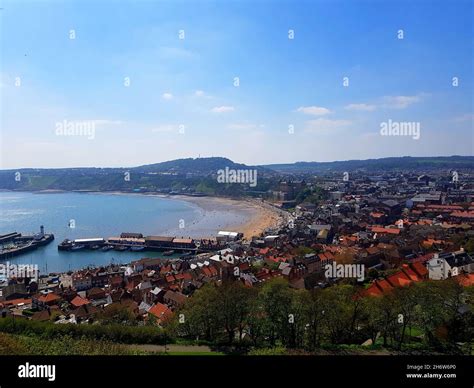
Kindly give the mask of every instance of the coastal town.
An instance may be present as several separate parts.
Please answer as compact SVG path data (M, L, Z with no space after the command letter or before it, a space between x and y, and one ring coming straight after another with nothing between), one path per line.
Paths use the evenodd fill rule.
M339 387L474 387L474 59L473 50L474 0L301 1L295 0L160 0L30 1L4 0L1 6L0 113L0 388L83 385L94 387L150 385L214 385L293 386L302 381Z
M237 283L248 289L259 288L275 279L285 282L292 290L307 290L328 289L343 284L354 285L360 298L377 298L417 283L452 280L464 287L474 286L474 176L469 172L438 173L433 171L421 174L406 171L394 172L328 174L316 177L305 176L279 181L278 188L259 201L275 210L275 223L251 238L238 231L216 231L216 235L200 239L159 236L144 236L139 233L124 233L117 238L68 241L59 244L58 249L72 249L80 243L85 249L133 249L136 245L156 249L158 257L146 257L126 263L86 268L65 273L41 274L38 279L14 278L2 283L0 305L3 319L7 317L60 324L80 325L97 323L109 312L125 309L136 324L164 327L179 316L200 289L211 286L219 287L231 283ZM183 253L183 257L163 257L176 251Z

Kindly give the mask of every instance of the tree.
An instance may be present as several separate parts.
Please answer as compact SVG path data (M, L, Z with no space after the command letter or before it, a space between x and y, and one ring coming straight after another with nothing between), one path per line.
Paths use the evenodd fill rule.
M367 297L363 299L363 313L364 327L372 342L372 344L375 344L379 333L383 330L383 322L384 324L382 309L383 297Z
M380 302L379 307L381 315L381 322L382 328L381 333L383 340L383 345L385 348L388 344L388 338L392 339L392 337L397 320L398 314L397 310L397 306L395 297L393 293L387 293L382 296Z
M291 348L302 348L304 345L307 323L306 309L306 305L308 297L308 291L304 290L297 290L290 293L292 297L288 320L289 326L285 338L283 336L284 344Z
M253 346L257 347L260 343L264 336L266 321L265 311L260 298L255 296L250 300L249 307L249 313L247 317L247 327L246 331L252 341Z
M292 301L292 295L286 280L279 278L274 278L263 286L259 294L260 303L262 304L265 315L265 330L269 338L270 344L274 348L277 339L282 339L284 342L287 337L289 330Z
M463 245L464 249L468 252L474 252L474 238L469 238L467 242Z
M415 286L408 286L395 289L395 297L397 301L397 307L399 312L397 318L397 323L399 324L401 332L400 332L398 340L398 349L401 350L405 337L406 328L410 327L415 318L416 307L418 303L417 298L416 290Z
M378 278L379 276L379 272L374 268L370 268L368 272L368 276L369 280L374 280Z
M358 297L355 287L350 285L337 285L323 290L323 302L327 307L324 314L324 321L325 327L333 344L338 344L353 341L355 333L359 326L359 321L361 317L362 310L361 298Z
M133 325L137 324L135 315L129 306L118 303L113 303L108 306L100 313L98 317L101 322L107 324L111 324L116 323L124 325Z
M317 289L305 293L302 298L301 303L304 308L305 321L307 322L307 345L309 349L313 351L320 346L323 335L323 323L325 311L329 306L325 306L323 302L322 293L322 289Z
M242 338L243 331L250 307L250 303L249 301L251 294L248 288L246 288L241 282L238 281L234 282L224 282L219 288L217 298L215 302L216 309L219 326L223 327L226 333L227 333L228 343L232 344L236 332L239 331L239 338Z
M195 292L192 298L188 299L184 307L176 315L175 319L180 319L181 316L184 317L184 323L178 325L180 332L185 335L192 336L196 338L203 336L206 340L211 341L215 340L218 329L218 310L216 305L218 298L218 292L216 286L213 284L208 284Z
M445 320L445 297L442 286L443 281L428 281L417 284L416 292L418 303L415 314L415 320L419 326L423 328L425 341L431 346L439 346L440 344L435 334L435 330L442 325Z
M454 279L450 278L440 284L441 289L444 296L445 316L446 327L448 331L447 337L448 345L452 350L457 350L457 342L466 342L471 343L473 339L472 334L472 307L469 306L470 297L469 292Z

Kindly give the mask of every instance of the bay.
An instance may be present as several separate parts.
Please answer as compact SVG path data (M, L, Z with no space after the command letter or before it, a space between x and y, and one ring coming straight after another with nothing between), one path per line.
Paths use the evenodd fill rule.
M8 259L13 264L37 264L41 273L62 272L92 266L98 266L113 263L126 263L144 257L160 257L160 252L120 252L112 250L107 252L86 250L74 251L58 251L57 245L66 238L70 239L119 236L121 232L138 232L147 235L163 235L183 237L205 237L216 233L219 227L223 226L228 218L236 222L243 222L246 218L228 209L210 212L193 203L182 200L152 196L139 195L92 193L58 193L0 192L0 234L19 232L25 235L31 234L39 231L40 225L44 225L45 233L52 233L56 236L53 242L34 251ZM69 228L70 220L74 220L75 228ZM180 223L185 226L183 230L179 227Z

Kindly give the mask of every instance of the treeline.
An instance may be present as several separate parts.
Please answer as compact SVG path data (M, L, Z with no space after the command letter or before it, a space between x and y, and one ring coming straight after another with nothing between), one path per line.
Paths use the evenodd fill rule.
M237 281L220 285L207 285L195 293L167 326L166 330L174 336L196 340L204 340L217 345L227 345L257 348L282 347L313 352L320 348L343 345L360 345L370 339L373 345L397 351L407 351L411 349L450 353L471 353L474 325L472 306L473 296L473 287L463 288L455 280L421 282L407 287L399 288L381 297L362 297L360 287L348 285L337 285L329 288L310 291L290 289L284 279L275 279L258 288L247 288Z
M340 349L348 346L358 348L364 343L373 348L382 348L396 352L434 352L454 354L472 354L474 334L474 316L473 311L474 287L463 288L453 279L442 281L427 281L396 289L392 292L380 297L361 297L361 287L349 285L336 285L325 289L305 290L295 290L289 287L287 281L281 278L272 280L259 287L249 288L236 281L218 285L209 284L198 290L162 329L150 323L140 326L123 324L124 317L120 316L120 324L110 319L92 324L57 324L10 317L0 318L0 332L46 341L59 340L103 341L107 343L136 344L204 343L216 347L226 346L230 351L255 352L271 349L284 349L308 352L316 352L321 349Z

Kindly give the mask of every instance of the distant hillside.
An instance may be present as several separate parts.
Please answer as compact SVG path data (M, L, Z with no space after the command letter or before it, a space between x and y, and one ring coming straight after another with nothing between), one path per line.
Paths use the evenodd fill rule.
M234 169L253 168L263 169L262 167L248 166L244 164L239 164L234 162L227 158L221 157L209 157L205 158L192 158L180 159L136 167L131 170L143 172L162 172L184 174L200 174L205 175L215 173L220 169L227 167Z
M377 159L357 160L326 162L298 162L290 164L278 164L266 165L265 167L281 173L321 173L333 171L351 171L359 169L366 169L367 171L384 170L417 170L421 169L425 170L442 168L447 169L453 169L474 168L474 156L425 157L410 157L393 157Z
M196 193L214 195L241 196L252 192L256 194L277 188L281 176L291 174L320 174L335 171L344 171L365 170L369 172L397 170L414 171L428 171L432 169L474 169L474 156L452 156L450 157L407 157L327 162L299 162L292 164L278 164L263 166L250 166L236 163L226 158L220 157L179 159L165 162L129 168L83 168L0 170L0 189L30 191L48 190L85 191L146 191L170 193ZM227 167L234 169L258 169L258 186L250 189L248 185L221 184L216 181L216 172ZM129 174L130 180L125 178Z
M0 170L0 189L26 191L54 190L77 191L132 191L198 194L240 196L250 190L248 185L221 184L217 182L216 174L219 169L258 169L258 185L252 189L256 191L264 191L270 189L267 177L275 175L274 171L265 168L235 163L227 158L217 157L210 158L181 159L130 168L76 168L54 169L34 169Z

